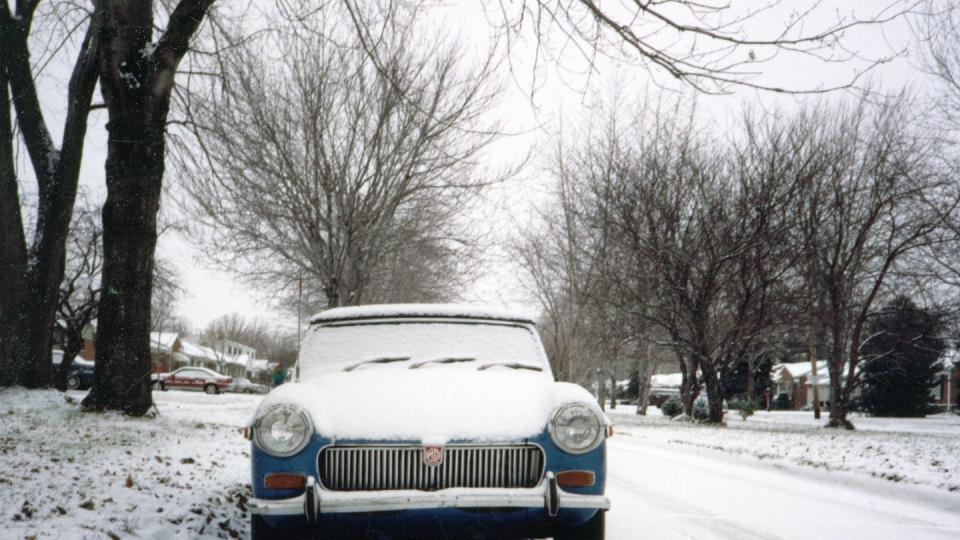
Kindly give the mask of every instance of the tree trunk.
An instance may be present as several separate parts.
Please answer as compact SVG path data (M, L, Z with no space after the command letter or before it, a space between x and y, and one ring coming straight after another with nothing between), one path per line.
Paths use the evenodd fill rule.
M813 336L808 331L807 342L807 352L808 360L811 365L811 376L813 381L818 382L818 370L817 361L814 348ZM814 414L815 419L821 419L821 411L819 391L819 384L813 384L812 391Z
M324 291L327 298L327 308L335 308L341 306L341 297L339 289L339 281L336 277L332 277L329 283L325 286Z
M831 394L830 399L830 416L826 427L837 428L854 429L852 423L847 420L847 404L844 398L842 379L844 362L843 326L835 322L832 326L832 340L831 353L828 365L828 369L830 377Z
M756 363L756 359L752 356L748 356L747 363L747 389L746 391L748 399L754 402L756 401L756 379L755 375Z
M651 378L656 367L649 352L650 348L648 345L648 351L647 360L639 362L638 371L638 401L637 414L646 415L651 391Z
M598 401L602 411L606 411L606 386L603 377L598 368L596 380L598 387Z
M682 374L681 391L681 398L684 410L684 414L692 418L693 414L693 404L699 393L699 384L696 373L699 366L696 360L692 358L688 366L682 353L678 352L677 355Z
M101 296L96 337L97 355L95 370L95 385L83 402L84 408L91 410L116 409L131 415L144 415L151 407L150 310L157 229L156 223L164 165L164 141L163 124L158 125L143 118L139 111L124 111L123 119L119 121L112 119L108 125L110 140L106 165L108 194L103 210L103 241L104 255Z
M611 376L610 382L611 382L610 407L611 411L612 410L616 409L617 391L617 385L615 376Z
M723 393L720 380L715 370L702 366L701 369L707 395L709 412L708 423L723 423Z
M27 286L23 279L26 263L26 244L21 217L18 182L13 151L13 126L11 117L9 89L5 71L0 63L0 387L19 383L21 366L14 367L14 353L19 349L16 344L19 327L18 319L22 316L20 308L23 304L21 299Z
M28 388L41 388L49 385L51 365L51 330L55 321L55 306L48 308L49 304L44 301L43 294L37 295L36 287L29 287L29 291L14 295L16 300L8 304L0 332L0 340L7 366L4 374L0 376L0 385L21 385Z
M103 260L94 387L83 401L86 410L117 409L131 415L144 415L152 406L150 379L151 363L149 343L151 298L157 230L156 217L159 206L164 168L166 120L177 68L213 0L180 0L170 15L165 33L154 43L153 1L133 0L126 2L104 2L98 5L104 10L99 61L100 86L109 115L108 129L109 137L106 167L107 197L103 210Z
M64 339L63 357L54 379L54 385L58 390L63 391L67 390L66 380L73 362L83 347L82 330L78 330L72 328L65 330Z
M0 31L0 110L0 238L0 385L22 385L30 388L47 387L50 381L52 332L56 316L56 307L65 264L65 246L76 193L90 101L96 82L97 37L99 32L98 18L95 14L88 27L68 84L67 109L61 148L57 149L51 138L41 109L29 60L28 36L32 13L30 17L6 20ZM10 108L11 98L17 113L17 124L28 152L37 182L37 213L34 237L28 251L19 205L18 186L11 150L12 138Z

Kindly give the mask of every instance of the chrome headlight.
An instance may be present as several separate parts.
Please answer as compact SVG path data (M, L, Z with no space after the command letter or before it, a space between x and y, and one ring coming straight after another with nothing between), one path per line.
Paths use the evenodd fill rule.
M604 422L592 409L585 405L577 403L571 403L559 407L554 413L548 427L552 440L559 448L568 453L575 454L582 454L594 449L602 442L604 434Z
M261 449L270 454L279 457L288 457L300 452L308 443L313 430L310 420L304 411L294 405L280 405L269 408L256 420L254 433L256 442Z

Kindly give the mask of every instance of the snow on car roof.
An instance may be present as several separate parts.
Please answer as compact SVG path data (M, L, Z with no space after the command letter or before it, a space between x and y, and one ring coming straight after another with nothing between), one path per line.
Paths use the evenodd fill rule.
M319 313L310 318L310 323L317 323L334 321L372 319L393 318L458 318L513 321L533 324L535 320L530 314L521 311L473 305L455 304L380 304L371 305L333 308Z

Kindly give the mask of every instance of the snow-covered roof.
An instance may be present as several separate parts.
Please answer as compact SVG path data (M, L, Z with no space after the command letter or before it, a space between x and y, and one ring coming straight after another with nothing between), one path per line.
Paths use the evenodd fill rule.
M774 365L771 370L772 380L779 383L782 379L782 374L785 369L794 379L811 375L812 367L810 362L804 361L805 362L787 363ZM827 363L824 359L817 362L818 377L827 372Z
M310 318L311 323L345 320L392 318L419 317L460 318L494 320L502 320L529 323L535 323L534 318L528 313L521 311L473 305L451 304L381 304L373 305L345 307L331 309L318 313Z
M679 388L682 383L682 373L676 372L678 373L660 374L656 374L651 377L651 387L662 387L666 388L673 387Z
M150 337L150 348L152 352L170 352L179 336L179 334L174 332L151 332Z
M271 371L278 364L275 362L271 362L265 359L253 359L248 366L248 369L253 372L262 371Z
M232 355L225 355L225 363L243 366L248 366L251 359L249 354L239 354L234 356Z
M960 350L949 348L943 354L940 359L940 363L942 367L943 372L946 373L952 370L955 366L960 368Z
M198 358L216 361L220 360L218 354L212 349L192 342L192 341L185 339L181 339L181 352L193 358Z

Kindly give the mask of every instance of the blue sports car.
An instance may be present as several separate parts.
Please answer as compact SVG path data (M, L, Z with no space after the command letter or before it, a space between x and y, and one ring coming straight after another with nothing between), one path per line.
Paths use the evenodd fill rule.
M509 312L460 306L411 304L336 308L313 317L299 356L300 380L275 388L261 403L247 431L252 441L252 474L251 527L253 539L296 537L300 534L326 538L519 538L542 537L592 539L604 538L604 516L611 503L604 495L607 420L590 393L575 384L555 382L532 319Z

